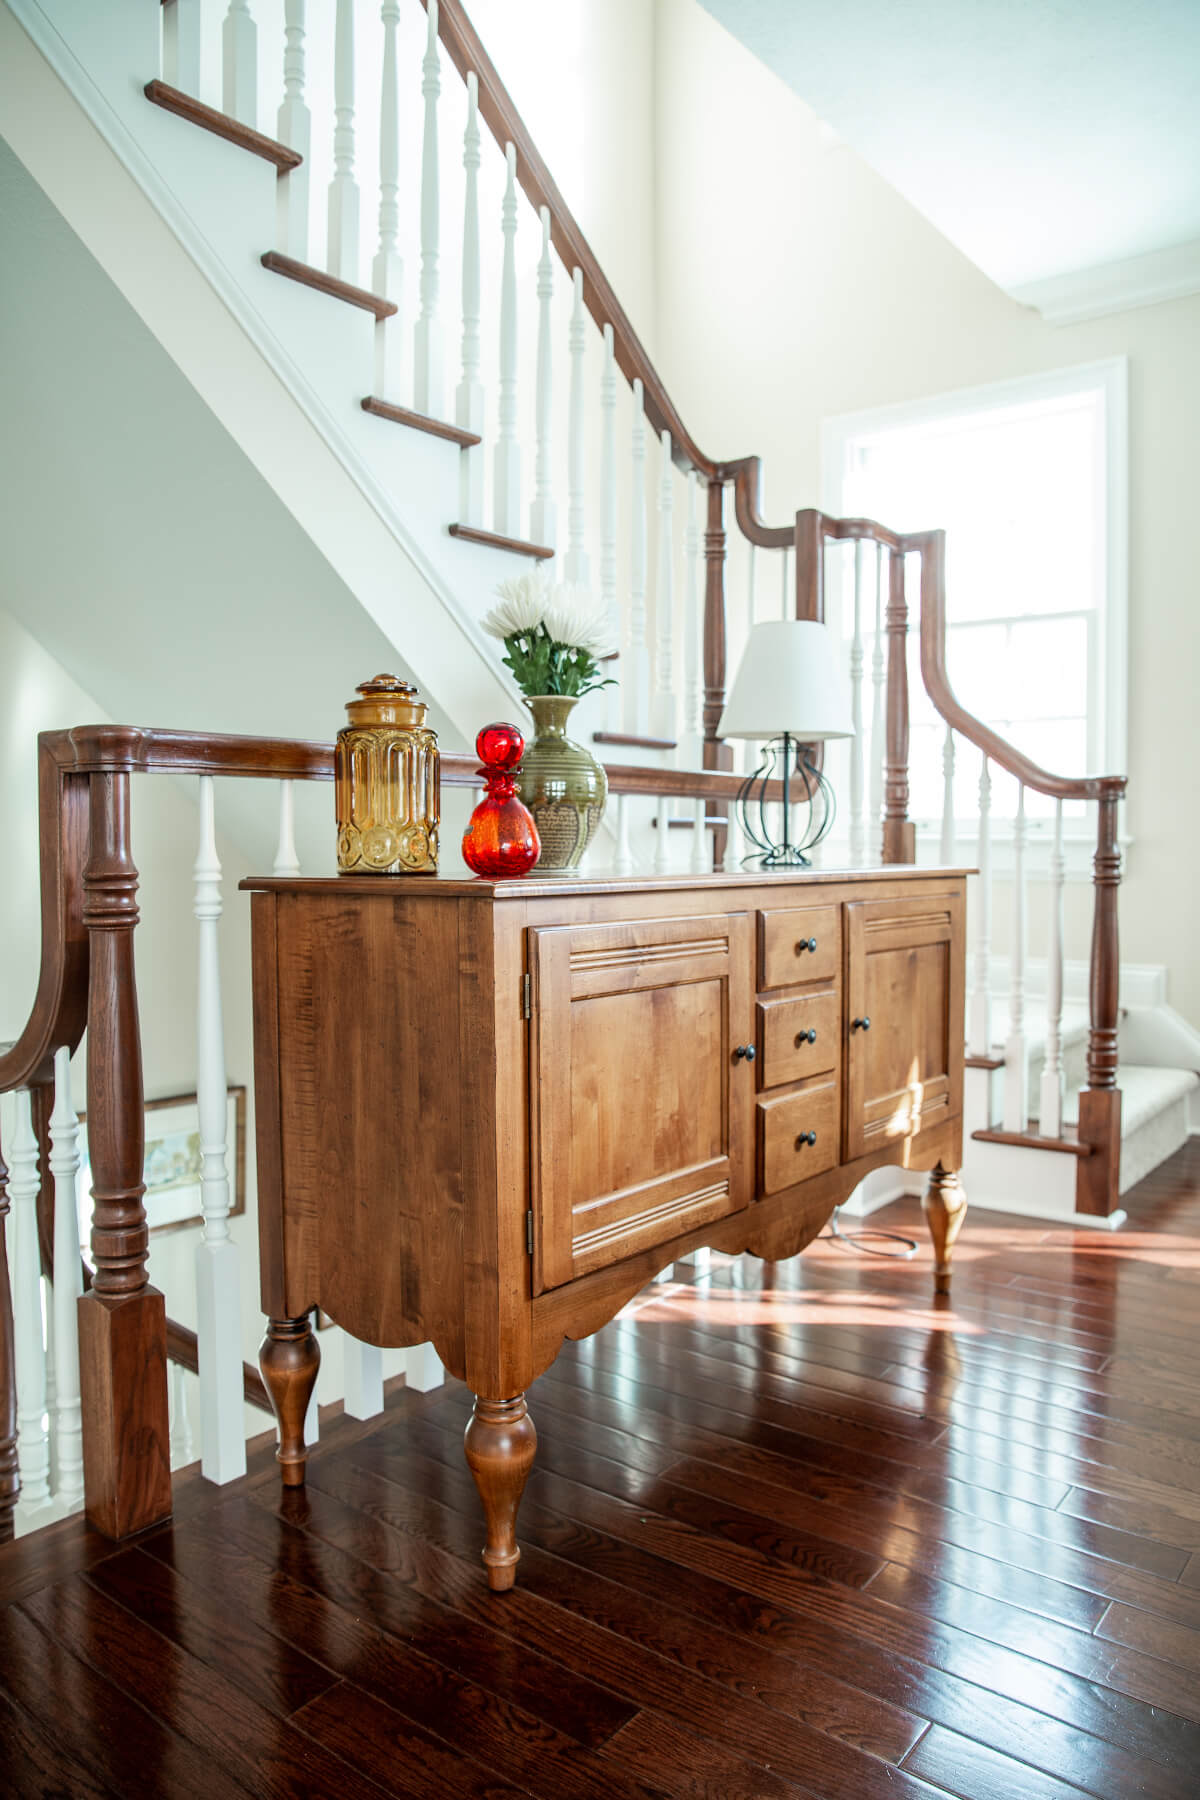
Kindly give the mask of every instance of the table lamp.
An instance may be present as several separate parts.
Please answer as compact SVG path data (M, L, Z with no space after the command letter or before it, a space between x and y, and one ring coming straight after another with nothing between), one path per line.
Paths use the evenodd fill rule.
M753 625L718 728L720 737L763 741L759 765L743 784L738 801L745 835L758 851L755 859L766 870L810 867L809 852L830 832L836 811L832 786L810 757L813 743L855 735L847 689L836 659L833 640L826 626L814 620L785 619ZM776 842L768 820L768 783L781 778L783 787L782 838ZM798 782L809 808L807 826L798 838L792 837L793 776Z

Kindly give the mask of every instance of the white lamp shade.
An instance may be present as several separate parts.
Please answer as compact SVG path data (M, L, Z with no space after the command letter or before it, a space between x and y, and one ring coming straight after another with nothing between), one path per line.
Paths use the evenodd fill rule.
M854 735L847 687L837 663L833 641L825 625L816 621L788 619L761 623L753 626L718 728L719 737L765 740L789 733L803 744Z

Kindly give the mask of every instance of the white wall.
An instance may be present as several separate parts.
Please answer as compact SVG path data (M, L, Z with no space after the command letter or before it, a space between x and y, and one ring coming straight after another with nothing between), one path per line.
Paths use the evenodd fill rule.
M656 159L658 188L657 287L662 370L679 407L714 454L763 454L768 517L776 524L819 498L819 426L826 417L1125 353L1130 361L1131 538L1128 828L1133 836L1120 908L1124 960L1168 964L1173 1003L1193 1020L1200 1018L1200 957L1196 947L1194 894L1200 875L1200 849L1190 821L1199 792L1200 732L1193 692L1200 659L1200 583L1189 537L1200 436L1200 298L1159 305L1059 329L1007 298L848 148L830 144L811 111L692 0L658 0ZM1091 893L1078 887L1070 893L1071 955L1085 955Z

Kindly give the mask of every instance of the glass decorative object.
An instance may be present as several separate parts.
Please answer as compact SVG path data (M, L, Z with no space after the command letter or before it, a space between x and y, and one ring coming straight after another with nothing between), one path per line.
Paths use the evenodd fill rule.
M421 875L436 874L440 809L440 762L435 732L425 723L426 707L412 685L386 673L358 686L358 698L347 703L348 724L338 733L335 756L335 799L338 830L337 855L339 874Z
M525 746L524 736L515 725L496 722L481 729L476 738L476 749L487 786L486 795L474 809L462 842L462 857L477 875L492 877L522 876L538 862L540 843L533 817L516 795L517 778Z
M528 696L526 702L534 720L535 736L524 757L518 782L518 792L533 816L542 847L536 874L575 874L602 818L607 797L607 778L603 766L585 748L566 737L567 719L577 703L576 697L552 694Z

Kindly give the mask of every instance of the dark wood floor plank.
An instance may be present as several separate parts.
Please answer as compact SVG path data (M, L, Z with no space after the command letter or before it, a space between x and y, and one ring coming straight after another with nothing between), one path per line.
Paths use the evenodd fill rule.
M1084 1748L1102 1763L1113 1749L1171 1770L1144 1791L1175 1795L1192 1789L1177 1786L1177 1771L1184 1770L1190 1783L1200 1762L1200 1730L1187 1720L1163 1715L1141 1702L960 1630L927 1622L915 1637L898 1628L894 1609L863 1613L852 1625L838 1623L823 1606L764 1607L757 1597L694 1569L677 1567L634 1544L612 1539L593 1524L527 1502L521 1519L545 1520L538 1534L560 1557L596 1568L660 1601L696 1611L717 1622L765 1636L778 1649L823 1662L826 1668L865 1683L869 1670L884 1671L877 1692L887 1692L887 1676L907 1667L926 1670L907 1697L936 1719L946 1689L957 1704L967 1683L974 1699L946 1722L974 1736L986 1736L978 1722L1004 1715L1002 1749L1040 1741L1044 1766L1071 1779ZM455 1503L474 1521L475 1510L469 1480L453 1458L438 1464L378 1437L358 1450L356 1460L411 1488L421 1502L431 1507L430 1494ZM1017 1703L1007 1711L996 1695ZM435 1528L427 1516L421 1529Z
M0 1688L0 1778L6 1800L120 1800L114 1789L102 1783L80 1765L64 1757L59 1736L38 1726Z
M803 1788L738 1756L730 1746L683 1729L662 1715L644 1711L603 1748L603 1756L639 1768L665 1792L691 1800L807 1800L815 1791L810 1787Z
M1191 1672L1195 1686L1200 1688L1200 1632L1156 1617L1143 1611L1116 1603L1108 1611L1098 1629L1098 1636L1143 1652L1154 1658L1165 1660L1176 1668Z
M75 1579L27 1598L19 1606L51 1637L70 1648L128 1695L150 1708L190 1742L205 1767L221 1770L259 1800L380 1800L380 1789L333 1755L302 1739L292 1727L258 1706L234 1683L189 1657L105 1595Z
M934 1726L913 1752L906 1766L962 1800L1078 1800L1086 1790L1047 1776L1044 1772L1021 1766L1017 1761L955 1734Z

